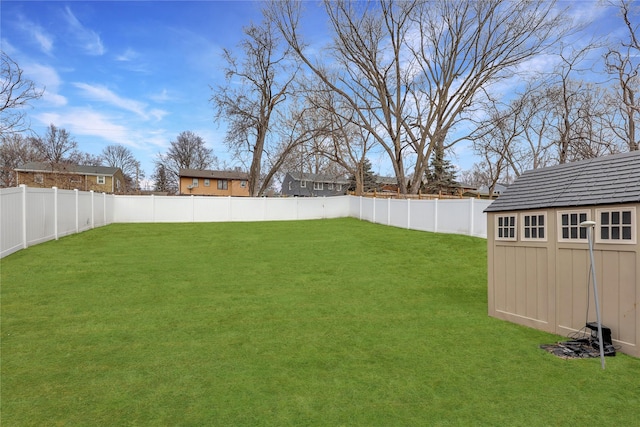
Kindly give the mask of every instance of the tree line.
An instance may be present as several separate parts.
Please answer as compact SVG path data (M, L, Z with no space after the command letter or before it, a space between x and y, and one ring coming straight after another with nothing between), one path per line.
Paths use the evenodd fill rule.
M374 2L324 1L323 11L330 31L328 42L320 47L305 38L306 3L288 0L263 3L262 21L245 27L240 45L223 49L225 83L211 87L211 103L217 120L227 123L225 143L234 161L248 170L250 195L263 195L285 170L354 177L356 193L362 193L372 154L380 151L392 167L400 191L405 194L436 190L442 183L451 183L453 174L450 160L461 143L471 144L478 160L472 169L459 174L465 183L493 187L499 182L509 182L526 170L639 148L636 127L638 108L638 56L640 48L631 0L620 0L615 3L626 35L622 40L584 40L584 29L571 22L563 3L545 0L517 1L500 0L474 1L381 0ZM200 136L185 130L171 143L166 153L157 156L152 177L157 190L175 190L179 168L206 169L219 163ZM34 86L22 86L24 97L17 96L20 86L15 84L3 99L15 99L16 106L40 95ZM2 147L15 136L23 118L18 114L2 127ZM531 66L537 58L554 64L552 70L533 71ZM6 102L9 111L20 111Z

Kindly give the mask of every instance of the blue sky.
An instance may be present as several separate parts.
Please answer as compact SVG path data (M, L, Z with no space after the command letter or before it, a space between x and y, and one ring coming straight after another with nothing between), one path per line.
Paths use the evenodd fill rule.
M256 4L248 2L77 2L8 2L2 1L1 8L2 48L23 68L27 77L45 89L44 97L32 103L28 113L33 130L42 135L50 123L68 130L75 138L81 150L97 155L107 144L120 143L131 149L150 177L156 153L165 152L168 145L181 131L190 130L201 136L220 159L225 161L224 128L214 123L210 87L222 82L224 77L221 52L224 47L234 48L242 36L242 27L261 18Z
M33 130L42 136L50 123L66 129L74 136L81 150L97 155L108 144L121 144L131 149L149 178L153 171L153 161L158 153L165 152L170 142L182 131L190 130L203 137L216 156L229 166L233 164L223 143L225 125L214 123L210 86L221 84L224 78L221 49L236 47L243 36L243 26L260 21L259 4L245 1L4 1L0 3L1 48L23 68L26 76L46 89L42 99L33 102L28 114ZM607 34L624 29L614 9L605 7L602 2L594 0L560 4L571 5L572 15L579 20L595 20L599 25L590 28L587 34ZM461 144L454 162L462 169L470 168L474 159L469 150ZM325 39L324 22L310 22L311 26L305 29L312 34L314 42ZM374 165L384 163L382 154L379 159L372 159ZM386 173L384 166L377 166L377 172Z

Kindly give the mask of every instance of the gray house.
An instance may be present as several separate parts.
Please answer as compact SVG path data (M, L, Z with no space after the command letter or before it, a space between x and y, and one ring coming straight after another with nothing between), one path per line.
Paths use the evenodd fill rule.
M488 315L565 336L584 329L586 321L596 321L590 276L590 260L586 228L579 226L584 221L596 221L593 233L595 267L603 325L610 328L613 344L626 353L640 358L640 241L638 228L640 223L640 150L529 171L523 174L495 201L487 208L488 272Z
M309 197L338 196L346 194L349 185L349 181L343 178L337 178L325 175L306 173L293 173L287 173L282 183L281 193L286 196Z

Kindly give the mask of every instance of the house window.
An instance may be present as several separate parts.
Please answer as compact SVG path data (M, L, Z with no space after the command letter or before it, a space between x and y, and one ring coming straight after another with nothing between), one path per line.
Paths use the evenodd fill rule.
M210 185L210 179L204 179L204 185L205 187L209 187Z
M635 216L636 216L634 207L623 209L601 209L597 210L596 216L599 220L597 237L597 241L604 243L627 243L634 244L636 231Z
M34 178L34 182L39 184L43 184L44 180L44 178L43 174L35 174Z
M228 190L228 180L220 179L218 180L217 181L217 189L220 190Z
M327 188L328 186L328 190L333 190L334 188L334 184L332 183L328 183Z
M516 215L500 215L496 217L496 231L495 236L496 240L507 240L516 241Z
M307 181L304 181L304 180L300 182L300 187L302 188L306 188L307 184Z
M336 184L336 190L338 191L342 191L342 184Z
M546 213L529 213L525 214L522 214L522 233L521 237L523 241L526 240L542 240L546 241L546 234L545 230L546 218Z
M288 183L288 190L291 191L292 189L292 183L290 180Z
M243 188L245 188L247 185L247 181L244 181L244 180L240 182L240 186Z
M97 184L104 185L106 181L105 176L97 176Z
M589 219L589 211L568 211L562 212L562 211L558 213L559 219L559 241L587 241L587 228L580 227L581 223Z
M313 190L323 190L323 183L321 182L314 182Z
M193 178L192 181L192 186L193 188L198 187L199 182L198 178Z

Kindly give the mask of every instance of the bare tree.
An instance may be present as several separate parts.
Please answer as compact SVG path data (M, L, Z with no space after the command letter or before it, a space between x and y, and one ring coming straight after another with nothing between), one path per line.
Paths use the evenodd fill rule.
M620 0L618 4L621 14L629 33L629 40L621 42L621 46L611 47L605 55L605 69L615 80L615 95L610 104L613 118L610 122L611 128L617 136L627 143L628 151L634 151L640 149L637 133L637 124L640 107L638 92L640 84L639 77L640 66L636 59L640 51L640 45L636 37L637 27L631 21L630 15L632 2L627 0Z
M562 15L555 12L555 2L543 0L523 2L501 1L405 1L381 0L377 4L345 1L325 1L325 7L334 35L334 42L330 50L330 60L312 56L301 37L300 26L301 3L292 1L273 2L269 13L278 23L284 37L305 65L357 112L357 121L387 153L393 166L402 192L417 192L433 150L445 150L463 139L463 135L452 136L452 132L477 106L478 100L486 96L488 87L498 80L512 75L514 68L551 46L562 36ZM405 163L410 158L412 162L411 180L405 181ZM337 80L329 76L339 68Z
M139 188L140 179L144 178L144 174L140 167L140 162L136 159L131 150L124 146L115 144L117 145L110 145L104 148L101 154L101 157L103 161L107 166L119 168L124 174L126 183L126 191L133 190Z
M2 136L0 143L0 187L14 187L17 183L16 178L15 169L29 162L41 161L42 159L37 147L34 143L34 138L26 137L17 133L9 133Z
M196 134L190 131L183 131L177 137L175 141L171 141L167 152L163 154L159 154L156 160L156 171L161 165L166 177L166 187L173 192L177 192L180 169L190 169L203 170L211 168L213 164L217 164L217 158L213 155L213 151L206 147L204 140Z
M227 120L229 125L226 140L227 144L238 154L249 153L251 157L249 169L249 194L257 197L265 188L259 184L266 181L262 175L262 167L266 153L272 157L277 152L285 156L287 151L273 147L279 143L270 138L270 130L275 110L286 106L287 97L291 92L297 68L290 60L290 52L288 48L282 49L272 21L266 18L261 25L251 25L243 29L246 37L239 45L244 56L243 60L238 60L229 49L224 49L224 58L227 63L226 74L227 80L225 86L218 87L212 98L217 118ZM269 163L276 165L282 162L272 158ZM266 175L273 175L277 170L268 170ZM271 181L267 177L266 185Z
M77 150L77 143L67 130L63 128L57 128L54 124L50 124L46 131L44 137L37 137L35 143L43 160L49 164L52 169L56 169L61 164L71 163L79 154Z
M370 168L367 157L373 145L371 136L364 128L357 125L357 113L333 91L324 90L321 86L312 91L308 91L307 100L312 106L312 119L314 123L312 127L318 132L310 147L311 153L317 154L340 167L335 173L342 175L346 173L354 178L355 184L355 195L361 195L364 191L364 183L367 166Z
M0 137L10 133L20 133L29 128L26 118L25 108L29 102L40 98L44 92L44 89L37 89L35 83L25 78L22 70L17 63L13 60L3 51L0 54L1 69L0 86Z

